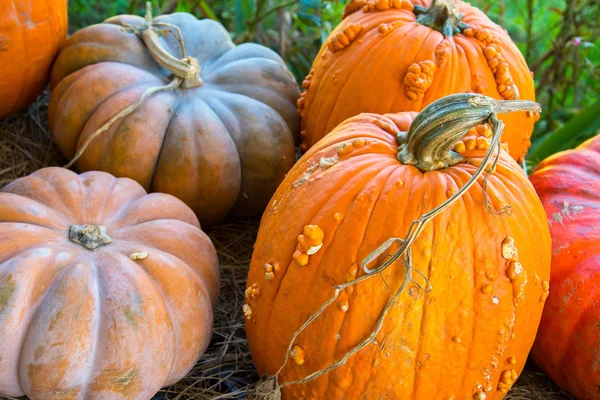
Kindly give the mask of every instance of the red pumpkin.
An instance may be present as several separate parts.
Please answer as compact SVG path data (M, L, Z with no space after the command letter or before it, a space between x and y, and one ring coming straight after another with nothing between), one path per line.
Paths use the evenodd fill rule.
M373 332L384 308L404 282L406 267L400 260L386 270L342 291L334 302L291 343L294 332L332 296L334 286L365 277L360 263L389 238L406 238L410 223L449 199L473 177L490 145L490 132L484 125L471 129L466 139L457 142L476 120L469 110L455 114L455 107L468 109L469 94L445 97L438 102L453 100L436 118L426 109L413 120L414 113L364 114L348 119L310 149L288 173L263 216L251 263L244 307L247 337L258 373L273 376L283 364L289 344L293 344L288 360L278 377L279 384L290 383L334 364ZM416 399L501 399L521 372L532 344L542 310L550 263L550 239L543 208L526 176L513 159L503 150L496 171L487 181L488 201L484 194L483 179L479 179L463 196L429 223L412 246L412 266L428 280L432 289L426 293L418 286L427 286L417 272L385 317L375 340L350 358L343 365L310 382L282 387L283 400L338 399L342 400ZM513 214L499 217L484 205L500 210L510 205ZM382 263L397 247L380 255Z
M309 148L341 122L361 112L384 113L406 111L419 111L432 102L449 94L468 92L479 93L497 99L511 100L515 99L534 100L535 94L532 76L524 58L505 30L493 22L481 11L465 2L451 0L353 0L346 5L343 20L329 36L315 59L310 73L302 84L305 90L298 104L302 119L301 132L304 149ZM527 151L537 114L532 112L517 112L499 117L506 123L502 140L508 144L508 149L512 157L520 161Z
M62 168L46 168L11 183L0 192L0 396L23 396L43 400L70 399L149 399L163 386L176 382L188 373L208 346L212 331L212 313L219 291L218 257L210 240L201 230L197 218L187 206L172 196L163 194L147 194L139 184L127 178L117 179L104 172L91 172L79 175Z
M51 65L55 58L60 42L65 38L68 26L67 11L67 0L1 0L0 5L0 64L1 68L0 81L0 119L31 104L44 88L48 82Z
M530 179L542 201L548 217L552 239L552 269L551 279L552 289L547 300L532 355L537 364L558 384L582 400L598 399L600 383L600 136L586 141L577 148L556 154L541 162L532 174Z

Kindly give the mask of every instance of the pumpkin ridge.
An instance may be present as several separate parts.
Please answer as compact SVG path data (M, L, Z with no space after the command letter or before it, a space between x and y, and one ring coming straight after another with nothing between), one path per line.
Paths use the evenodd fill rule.
M389 110L393 109L393 105L398 97L399 96L406 96L406 87L404 83L404 78L400 78L402 88L394 93L389 104L385 109ZM414 52L413 63L416 63L420 61L425 61L425 59L417 61L416 58L423 48L424 45L429 37L433 32L433 31L427 34L418 49ZM388 55L385 61L388 61L390 56L398 56L398 54L392 49ZM380 69L385 67L387 63L383 61L380 66ZM413 30L409 30L404 36L408 35ZM423 93L426 95L427 90ZM417 24L416 30L419 26ZM398 41L403 40L399 38ZM406 73L403 75L406 76ZM393 32L389 33L392 34Z
M87 124L91 118L98 110L115 96L119 95L128 90L133 89L139 86L147 85L153 82L149 81L141 81L143 82L138 82L132 85L123 87L112 93L99 103L90 111L82 125L82 129L78 130L78 134L77 139L73 141L74 147L73 154L64 154L68 159L72 159L77 152L80 147L81 138L85 130ZM78 81L87 74L88 70L82 74L74 81L73 81L58 100L57 107L59 107L61 101L68 93L68 91L74 83ZM54 129L55 136L60 136L60 131ZM106 123L110 118L109 118L103 123Z
M119 238L118 234L124 232L133 231L136 226L143 226L147 224L153 224L154 222L167 221L164 219L157 219L159 220L146 221L142 223L128 226L129 227L116 230L115 240L119 243L130 245L133 247L139 246L141 244L146 247L144 251L150 253L155 251L180 262L190 270L192 274L198 277L201 285L207 293L213 307L215 306L218 301L213 301L213 293L206 285L202 276L187 262L181 258L161 248L151 241L145 240L136 242L126 239ZM208 271L208 278L217 283L219 279L218 275L219 271L218 268L213 268ZM182 220L169 219L172 221L189 226L189 227L194 230L199 228ZM211 243L210 238L204 233L206 239Z
M94 369L93 366L97 365L98 351L98 346L100 334L103 323L103 317L98 317L95 328L94 339L92 342L92 346L89 359L89 372L83 384L84 386L82 392L86 395L82 398L88 398L91 387L91 383L93 376ZM102 310L100 276L100 272L96 256L94 254L93 262L95 269L94 279L95 301L95 310L96 315L102 315L101 310Z
M100 65L106 63L113 63L132 67L158 78L157 71L161 71L161 79L167 79L169 75L164 73L165 69L156 63L157 70L148 70L141 64L135 64L121 60L106 59L93 62L86 63L85 66L78 68L62 77L57 83L58 84L64 79L71 74L88 67ZM81 47L85 49L104 50L110 50L112 47L101 42L89 40L86 40L65 46L70 50L74 51ZM139 46L145 46L142 42ZM97 25L104 25L101 23Z
M110 116L107 120L100 122L89 134L85 135L89 122L102 107L110 108L108 104L112 100L121 95L127 95L127 92L135 92L136 88L146 86L142 84L136 84L124 88L111 95L107 99L97 106L96 110L88 115L89 117L79 135L76 147L77 150L75 155L65 167L69 167L85 154L85 151L79 155L83 148L85 150L96 141L97 137L89 142L90 138L111 120L115 116ZM125 133L121 131L122 125L130 121L129 117L136 117L135 111L114 121L104 133L113 133L108 135L102 135L109 138L104 143L104 145L98 158L101 160L110 159L109 155L111 154L116 140L121 140ZM174 96L170 102L175 103L178 97L174 91L161 91L154 94L143 102L138 105L138 108L149 107L149 101L165 101L166 97L161 96ZM158 127L154 127L156 132L162 135L162 143L164 142L167 132ZM148 180L145 182L138 182L143 186L145 190L150 191L152 181ZM141 95L149 90L158 88L158 86L153 85L147 87ZM139 101L139 97L124 107L123 110ZM156 153L157 161L159 153L162 149L162 144ZM103 167L103 169L110 170L110 168ZM172 115L168 118L170 123ZM129 149L134 148L134 146L130 146ZM152 156L152 153L145 156Z
M71 222L65 220L61 215L56 212L56 210L44 204L33 198L24 195L11 192L3 192L4 195L8 195L8 197L21 197L25 198L29 201L35 203L35 206L43 210L54 218L60 221L67 227ZM60 230L58 228L48 225L43 225L39 223L21 220L22 219L13 219L9 220L3 219L2 222L10 222L28 224L35 225L56 231Z
M439 190L442 184L444 188L443 192L446 192L444 179L435 179L440 186L430 187L430 174L426 173L422 173L421 177L424 187L428 188L427 192L423 193L419 200L421 206L415 215L424 215L423 208L431 210L439 206L434 204L435 190ZM427 318L427 302L424 298L421 313L417 348L414 354L415 362L420 359L420 355L423 349L424 341L424 334L428 327L426 326ZM413 378L413 388L411 398L413 400L421 382L421 377L422 371L417 369L414 373ZM428 262L426 278L427 282L430 282L431 274L431 269L433 258L433 250ZM435 245L436 224L431 224L431 247L433 248ZM424 206L423 201L426 197L428 201L427 207ZM425 231L418 236L421 241L424 237ZM437 178L441 174L432 174ZM418 270L416 265L412 268ZM424 271L419 272L425 276ZM417 180L419 175L414 176ZM413 187L412 182L409 187ZM440 218L437 219L439 223ZM461 201L462 199L457 200Z
M37 174L34 173L27 178L34 180L40 180L45 183L46 187L52 190L58 200L60 200L63 209L61 210L52 207L54 210L59 211L64 214L72 218L71 221L68 221L67 224L72 224L77 221L77 217L71 211L71 210L64 202L63 196L59 193L54 185L43 177L43 175ZM19 192L14 194L17 194L21 196L26 197L32 200L40 202L35 197L31 197L26 193Z
M155 187L154 182L163 151L166 139L170 132L171 125L174 121L178 114L181 103L179 96L176 96L175 104L169 109L169 113L171 113L171 115L165 129L157 155L152 174L149 180L149 187L151 188ZM123 122L127 117L121 119Z
M388 169L389 171L386 178L382 178L382 183L377 185L379 191L376 198L374 198L371 204L369 216L366 219L366 223L364 228L362 237L357 247L353 259L358 259L358 255L362 249L364 241L367 236L367 232L371 223L373 213L389 180L393 177L398 169L398 165L391 164L383 168L362 186L348 206L347 210L349 210L360 194L364 193L365 188L369 185L373 185L373 181L377 179L380 175L385 176ZM333 347L332 359L336 359L336 353L339 351L340 341L337 341ZM343 222L343 218L338 224L335 231L328 234L333 237ZM340 331L343 326L343 322L347 317L348 313L345 313L340 326ZM325 265L320 264L322 270L328 269ZM328 381L330 378L330 374L325 374ZM373 357L372 363L376 362L376 357ZM322 256L324 258L326 253L326 249ZM344 219L347 213L348 212L344 212ZM317 273L314 278L318 278ZM309 286L309 291L311 290Z
M271 301L274 304L279 297L283 284L284 279L287 275L288 270L295 267L293 260L290 255L290 260L287 264L286 269L282 271L283 275L281 279L278 279L279 282L277 290ZM267 319L268 322L266 326L265 332L269 332L271 327L272 319L272 313L276 307L272 307L269 313L269 317ZM331 199L330 197L322 203L323 204L310 219L306 219L309 223L318 215L320 211ZM341 190L345 187L349 187L349 184L353 183L351 179L349 179L338 189ZM262 345L263 351L267 348L267 342L268 338L266 335ZM370 182L372 178L368 178L361 188L357 193L360 193L364 187L366 185ZM373 176L375 176L379 173L374 171ZM328 246L323 249L324 253L329 246ZM366 168L359 171L362 172L366 170ZM284 212L286 210L279 210L280 212ZM358 174L354 176L359 176ZM339 224L337 230L339 228Z
M123 259L123 261L135 266L135 270L143 272L148 278L155 290L160 294L171 325L171 336L173 345L173 349L178 349L178 339L175 333L175 327L176 325L173 320L173 312L172 307L168 300L162 287L153 275L145 268L141 264L131 260L130 257L121 252L114 253L119 257ZM179 261L189 269L193 275L197 277L197 281L207 294L208 293L204 284L200 278L190 266L178 257L172 256ZM168 375L164 377L165 384L170 378L175 366L176 356L174 353ZM172 255L164 252L149 245L146 250L151 250L154 252L162 253L162 257L168 258ZM123 243L128 243L124 241L120 241ZM210 305L214 307L214 303Z
M473 287L470 304L472 314L476 316L476 297L475 282L476 278L474 269L475 263L475 246L470 237L471 236L465 235L469 237L470 256L469 261L470 267L469 269L470 283L469 287ZM465 370L470 370L469 365L472 355L474 344L475 334L477 327L477 323L476 318L472 322L471 329L470 342L466 351L465 364ZM465 179L447 172L449 170L453 172L455 171L460 173L464 171L451 167L445 170L447 174L456 186L457 188L461 188L477 168L475 167L473 171L465 172ZM479 185L477 181L470 190L464 193L462 197L456 201L453 206L461 204L468 213L469 208L466 200L472 197L471 189ZM466 381L469 374L464 374L462 382L457 386L461 391L467 386ZM464 218L470 232L472 228L470 218ZM474 202L474 198L470 200Z
M318 112L314 121L319 121L322 114L329 115L324 124L327 128L326 131L329 132L336 127L331 123L331 115L335 113L335 108L346 87L354 80L357 80L357 74L363 73L364 71L357 67L351 71L341 88L339 89L333 102L333 106L331 110L327 111L325 106L319 107ZM376 49L379 45L386 46L383 40L379 40L378 42L369 48L367 52L363 53L360 58L363 59L372 51ZM321 71L322 77L327 77L330 69L335 67L337 63L331 63L328 69ZM396 39L399 41L418 28L420 25L417 25L409 30L402 36ZM373 112L369 109L363 109L363 112ZM316 98L311 100L316 103L319 103ZM329 96L329 93L325 93L321 91L323 95ZM369 32L362 32L363 36ZM339 58L335 61L339 62ZM376 29L374 26L373 30ZM394 33L393 31L390 35Z
M33 311L30 315L30 319L26 324L25 332L29 332L31 325L36 318L42 306L54 293L58 284L75 265L81 258L89 258L89 256L79 254L81 255L75 257L47 287L36 303L30 305ZM23 363L21 358L19 356L16 376L18 381L19 386L22 392L25 393L23 389L24 387L19 366ZM18 355L22 355L25 344L28 339L28 335L24 335L19 345ZM51 259L48 265L53 261Z
M397 178L406 181L406 175L410 176L412 179L409 185L403 184L410 187L418 175L412 174L409 167L405 166L396 160L396 164L391 166L392 170L387 180L380 185L380 192L372 207L372 211L364 231L361 243L357 248L357 254L356 259L358 258L358 254L362 248L365 239L372 219L372 215L381 197L381 193L385 191L387 184L395 173L399 171L403 171L402 178ZM376 371L373 367L378 360L377 357L377 351L375 351L372 358L372 368L368 370L370 371L368 379L364 380L364 386L363 391L367 390L371 382L371 378ZM397 288L389 294L389 297L386 302L390 300ZM384 341L392 334L395 328L393 328L384 339ZM413 382L415 382L415 375L413 375ZM398 321L396 325L400 322ZM367 334L370 332L370 329ZM329 374L324 375L328 376Z

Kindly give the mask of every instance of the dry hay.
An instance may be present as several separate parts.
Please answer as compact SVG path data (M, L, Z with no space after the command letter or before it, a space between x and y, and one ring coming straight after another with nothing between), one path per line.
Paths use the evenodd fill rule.
M221 266L221 295L215 314L215 323L212 341L206 353L186 378L156 395L153 400L214 399L244 399L249 388L259 378L253 366L244 332L244 320L242 310L247 271L258 227L258 221L246 222L229 222L206 229L217 249ZM48 96L46 92L25 112L17 114L0 121L0 188L12 180L46 166L64 165L66 161L53 143L47 127L47 110ZM506 398L508 400L574 400L568 394L558 389L534 366L530 363Z

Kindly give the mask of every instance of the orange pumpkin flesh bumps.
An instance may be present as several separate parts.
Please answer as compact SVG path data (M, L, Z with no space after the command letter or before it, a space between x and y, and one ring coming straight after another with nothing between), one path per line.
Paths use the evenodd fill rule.
M212 311L218 295L219 285L217 256L210 240L201 230L193 212L179 200L164 194L147 194L140 185L129 179L117 179L104 172L91 172L79 175L65 169L47 168L13 182L0 191L0 339L0 396L26 396L37 399L77 398L94 399L148 399L163 386L176 382L192 368L209 343L212 329Z
M535 361L556 383L565 388L579 399L590 400L598 398L600 381L600 293L598 289L600 279L600 137L596 137L582 144L576 149L558 153L541 162L530 178L540 197L547 213L552 239L552 290L544 295L548 298L532 354Z
M51 66L58 51L59 44L66 36L68 24L67 17L67 0L3 0L0 4L0 64L1 68L0 81L0 119L29 105L39 94L44 88L48 82Z
M244 308L247 335L254 362L261 375L275 375L283 363L287 348L291 344L290 358L278 377L279 384L300 379L331 365L371 334L382 310L400 286L406 274L404 265L398 261L382 273L343 290L335 301L290 344L294 332L334 294L333 287L365 275L360 263L388 238L405 238L411 222L450 198L472 177L490 145L491 131L484 126L471 129L465 139L455 144L453 157L465 157L455 165L425 172L399 161L397 133L408 131L415 113L364 114L348 119L310 149L290 171L270 202L262 220L250 268ZM488 206L511 212L499 217L484 206L483 177L447 210L432 220L412 246L412 264L430 283L432 290L425 294L426 281L417 273L387 315L375 340L353 356L344 365L311 382L282 387L283 399L502 399L521 372L534 339L544 302L550 267L550 239L544 211L532 187L517 163L503 150L494 174L487 177ZM428 127L443 136L445 129L434 119ZM378 258L382 263L398 246ZM442 122L453 128L457 123L446 118ZM443 165L442 159L434 158L434 165ZM418 161L432 161L426 156Z
M382 113L405 111L419 111L435 100L452 93L474 92L498 99L512 100L516 99L535 100L535 95L532 76L523 57L504 29L494 23L481 11L461 1L445 0L352 0L346 6L343 20L325 42L314 62L311 71L302 85L305 90L297 105L302 118L302 149L309 148L344 120L362 112ZM510 154L520 161L527 151L537 114L532 112L517 112L500 117L506 124L502 140L507 143ZM435 7L426 10L433 2Z
M97 130L129 106L134 105L147 90L163 87L174 81L174 73L186 72L194 62L198 72L177 87L155 93L146 99L130 114L114 121L110 128L92 140L76 163L81 170L100 170L134 179L148 190L172 194L190 206L203 224L218 222L231 213L241 216L260 214L285 174L293 164L299 119L295 103L299 96L298 85L281 58L268 48L250 43L235 46L224 27L212 20L198 20L190 14L176 13L152 18L152 29L143 30L149 21L135 16L118 16L76 32L63 45L52 71L53 92L49 108L50 127L58 145L67 158L72 159ZM168 26L179 27L187 53L184 59L175 29Z

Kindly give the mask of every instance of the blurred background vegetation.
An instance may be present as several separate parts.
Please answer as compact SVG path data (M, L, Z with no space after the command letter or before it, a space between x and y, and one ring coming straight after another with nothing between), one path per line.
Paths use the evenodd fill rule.
M600 0L472 0L472 4L483 10L491 19L506 28L522 52L535 76L537 100L541 103L544 111L536 127L528 160L532 167L541 159L560 150L574 147L600 131ZM345 2L317 0L152 0L155 10L165 13L179 11L192 13L200 18L211 18L220 22L228 29L236 43L251 41L260 43L280 53L298 81L302 81L308 72L320 46L340 20ZM124 13L144 15L146 0L116 0L103 2L95 0L69 0L70 32L115 15Z

